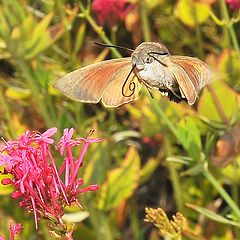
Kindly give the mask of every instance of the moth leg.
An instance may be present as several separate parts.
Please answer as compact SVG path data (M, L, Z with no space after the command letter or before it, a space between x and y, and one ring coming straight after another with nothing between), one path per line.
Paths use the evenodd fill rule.
M168 96L169 90L161 88L159 88L159 92L164 96Z
M183 99L182 98L178 93L180 93L181 95L179 88L178 89L174 89L171 87L169 87L169 89L174 96L179 99Z
M187 101L187 99L186 98L181 96L181 93L179 87L177 88L168 87L168 89L159 89L162 94L168 96L169 100L178 103L182 101Z

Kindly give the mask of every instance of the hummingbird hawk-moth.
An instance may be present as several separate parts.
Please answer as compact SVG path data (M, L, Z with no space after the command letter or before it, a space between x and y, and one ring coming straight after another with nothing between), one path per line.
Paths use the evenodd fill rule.
M97 103L101 101L105 107L117 107L123 104L136 100L139 96L140 90L143 84L150 90L152 89L160 91L160 93L167 96L171 101L180 102L184 100L190 105L194 104L200 90L211 81L211 72L207 64L197 58L185 56L170 55L168 49L162 44L154 42L142 42L135 50L125 49L132 51L131 57L108 60L97 63L81 68L69 73L55 82L55 87L67 96L75 100L88 103ZM116 47L118 46L105 45L109 47Z

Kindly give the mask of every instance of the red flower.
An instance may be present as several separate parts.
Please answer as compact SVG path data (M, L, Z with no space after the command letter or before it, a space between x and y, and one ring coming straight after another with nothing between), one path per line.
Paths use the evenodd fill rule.
M128 0L94 0L92 3L92 8L95 13L96 13L97 19L100 25L104 25L102 24L107 23L111 26L112 26L118 21L124 21L125 18L128 13L132 8L132 5L128 3Z
M240 8L240 0L226 0L226 2L230 7L231 9L235 10L239 10Z
M57 132L57 128L52 128L43 133L27 131L16 140L6 142L6 146L1 146L0 159L0 166L4 166L4 175L9 173L13 175L12 179L7 178L2 180L2 184L13 184L16 190L11 194L12 198L21 199L19 205L34 213L35 224L37 229L37 220L44 217L60 223L64 212L64 206L75 203L81 206L77 198L78 194L88 191L97 191L98 185L91 185L81 189L80 187L83 183L83 179L78 177L78 173L79 169L82 165L84 156L88 148L91 143L101 141L97 138L82 138L72 139L74 129L65 129L64 134L60 141L55 148L60 151L61 156L65 155L62 165L58 171L53 155L49 149L54 142L52 136ZM83 145L78 157L74 158L72 151L72 147L78 147L76 146Z

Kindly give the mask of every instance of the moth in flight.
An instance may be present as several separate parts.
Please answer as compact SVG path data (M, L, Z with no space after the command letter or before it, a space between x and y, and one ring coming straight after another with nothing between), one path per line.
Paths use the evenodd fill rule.
M154 42L143 42L134 50L124 48L132 52L131 57L108 60L83 67L69 73L55 82L54 86L65 95L75 100L88 103L97 103L101 101L105 107L117 107L135 100L139 97L140 90L143 84L150 90L154 89L167 96L170 101L180 102L185 101L190 105L194 104L200 90L211 81L211 72L207 64L197 58L185 56L170 55L168 49L162 44ZM111 45L97 44L109 47L125 48Z

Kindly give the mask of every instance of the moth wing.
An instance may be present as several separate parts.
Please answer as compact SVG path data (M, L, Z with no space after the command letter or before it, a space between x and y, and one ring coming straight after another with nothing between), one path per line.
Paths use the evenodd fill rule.
M195 102L198 95L198 92L206 85L211 82L211 72L207 64L200 60L196 58L184 56L170 56L172 57L168 57L168 67L170 67L170 71L171 71L174 79L175 79L179 86L181 94L183 94L183 97L186 97L188 101L188 104L191 105Z
M113 80L107 84L106 88L104 90L103 94L102 101L105 107L117 107L123 104L131 102L135 100L139 97L139 92L142 86L142 84L136 76L131 70L133 66L129 65L131 66L126 66L114 76ZM126 79L128 81L125 83ZM130 71L131 73L129 76Z
M111 85L112 87L112 97L118 96L118 106L126 102L130 102L125 99L121 99L122 103L120 102L120 98L116 92L117 91L116 87L121 83L123 84L125 80L131 69L131 58L121 58L119 59L115 59L104 61L81 68L69 73L54 83L54 87L60 91L65 95L75 100L88 103L98 103L103 96L105 90L109 91ZM105 97L107 99L103 102L107 106L114 106L109 99ZM133 100L133 98L130 99Z

